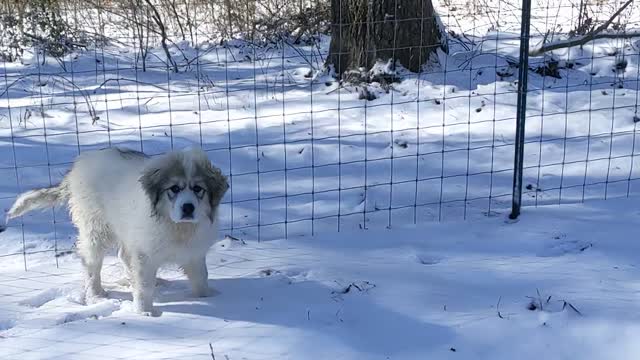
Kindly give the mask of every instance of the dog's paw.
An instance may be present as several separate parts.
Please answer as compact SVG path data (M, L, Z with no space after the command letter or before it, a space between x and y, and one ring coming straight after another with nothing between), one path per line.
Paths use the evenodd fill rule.
M107 293L104 289L100 289L95 291L89 290L87 290L85 294L85 304L88 305L92 305L100 302L104 300L108 297Z
M162 315L162 311L157 309L153 309L150 311L138 311L138 314L149 317L159 317Z
M147 306L141 306L141 305L134 302L132 310L136 313L143 316L153 317L157 317L161 316L162 312L158 309L152 306L151 307Z
M163 313L155 307L151 301L140 301L140 299L134 299L132 306L132 310L136 313L144 316L157 317Z

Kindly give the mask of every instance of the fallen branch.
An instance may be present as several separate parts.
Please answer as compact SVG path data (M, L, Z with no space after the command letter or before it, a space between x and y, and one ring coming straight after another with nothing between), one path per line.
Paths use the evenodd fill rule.
M614 19L618 17L622 11L628 7L634 0L629 0L619 9L605 22L600 26L587 34L569 39L550 42L545 44L546 36L541 45L536 49L529 51L529 56L538 56L549 51L583 45L591 41L604 38L625 38L640 37L640 32L635 31L627 33L601 33L607 29Z
M537 56L541 55L546 52L559 49L566 48L583 45L590 41L601 39L624 39L629 38L640 37L640 31L636 32L622 33L604 33L593 35L588 36L588 35L575 39L569 39L546 44L535 50L530 51L530 56Z
M93 93L96 94L98 90L105 86L110 82L131 82L142 85L147 86L153 87L164 92L168 92L169 90L155 84L132 79L125 78L121 77L122 78L111 78L107 79L100 84L95 88L94 87ZM171 92L190 93L187 91L180 91L172 89L171 88Z

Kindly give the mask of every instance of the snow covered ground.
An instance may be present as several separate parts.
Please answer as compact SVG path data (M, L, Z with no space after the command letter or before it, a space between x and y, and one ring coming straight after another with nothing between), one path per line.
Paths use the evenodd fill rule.
M110 299L90 307L77 302L81 283L79 263L73 254L59 258L59 267L43 263L27 272L0 267L0 347L3 359L179 359L506 359L632 359L640 357L640 274L639 263L640 245L634 236L640 223L640 213L636 198L595 202L583 205L546 206L526 209L520 221L510 224L503 215L479 220L435 224L393 230L347 232L336 235L264 242L223 240L209 253L210 284L220 293L207 299L190 298L186 279L175 268L161 271L156 304L164 313L156 319L130 314L131 297L127 288L117 284L122 271L112 256L104 273Z

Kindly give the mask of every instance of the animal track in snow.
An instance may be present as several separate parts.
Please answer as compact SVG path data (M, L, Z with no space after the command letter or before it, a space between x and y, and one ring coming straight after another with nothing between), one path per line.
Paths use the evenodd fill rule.
M555 243L546 246L537 253L537 256L542 257L552 257L561 256L569 254L577 254L585 251L593 246L592 243L580 240L568 240Z
M79 310L65 313L62 314L56 318L55 323L58 325L85 319L94 318L105 317L120 309L120 301L113 299L105 299L105 300L92 305L86 306Z
M442 261L442 257L434 255L423 253L421 254L416 254L415 257L416 262L417 262L424 265L434 265L439 263Z
M35 308L39 308L48 303L55 300L64 297L66 297L73 301L71 302L81 303L78 298L79 294L71 287L63 287L61 288L50 288L39 293L33 296L27 298L19 302L20 305Z

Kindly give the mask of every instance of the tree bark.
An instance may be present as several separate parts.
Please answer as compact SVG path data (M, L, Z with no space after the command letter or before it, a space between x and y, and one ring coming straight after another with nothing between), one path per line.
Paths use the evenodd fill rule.
M386 62L391 59L414 72L419 72L422 66L441 44L440 32L431 0L331 0L332 18L331 33L332 37L326 65L333 65L338 77L349 70L369 69L378 61Z

